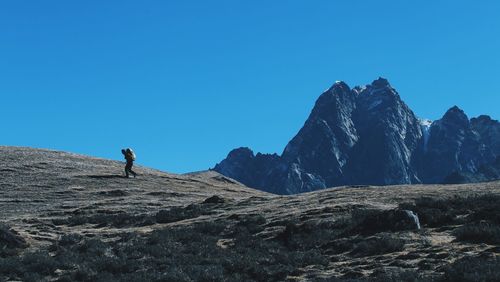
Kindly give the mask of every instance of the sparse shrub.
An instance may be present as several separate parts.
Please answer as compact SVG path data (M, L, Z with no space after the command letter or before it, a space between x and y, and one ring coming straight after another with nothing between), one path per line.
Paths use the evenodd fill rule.
M257 233L263 230L264 229L264 225L266 222L266 218L259 214L247 214L249 215L244 215L240 217L238 222L237 225L245 228L252 234Z
M17 232L13 230L8 226L0 223L0 257L5 257L14 255L18 254L19 249L27 247L27 243Z
M53 224L57 226L64 225L69 225L69 220L66 218L53 218L52 221Z
M223 220L200 222L185 226L170 227L154 231L145 235L133 233L121 234L121 240L103 241L98 238L88 238L75 234L69 234L61 237L50 248L54 256L49 255L46 251L28 254L24 257L0 258L0 279L29 280L59 279L59 281L229 281L278 281L283 280L292 273L296 273L297 269L310 265L325 265L329 262L320 249L308 244L314 241L307 241L305 246L295 249L286 249L281 242L274 240L265 240L254 232L265 229L266 221L263 215L244 215L235 222ZM234 235L234 244L224 250L216 245L217 241L230 234ZM309 223L299 227L300 232L314 229L322 224ZM55 269L62 269L63 273L59 275L54 273Z
M137 265L133 264L132 261L128 262L125 257L112 256L108 256L98 256L92 259L95 266L95 270L100 273L105 272L116 274L123 274L133 272L137 269Z
M59 242L58 240L58 245L62 246L73 245L79 243L84 237L78 234L72 233L68 234L66 234L60 237Z
M347 234L357 234L370 235L382 232L392 232L408 230L416 230L417 227L413 219L408 216L407 212L401 209L383 210L361 209L355 209L352 214L352 220L351 227L347 229Z
M244 225L248 225L246 224L251 223L257 225L263 225L267 222L266 218L263 215L259 214L255 214L257 215L248 216L250 217L246 217L241 221Z
M4 275L22 274L24 270L23 267L22 262L21 262L19 257L15 256L12 257L0 258L0 273Z
M74 215L76 216L71 216L71 217L67 219L67 225L70 226L76 226L83 225L89 223L89 219L87 216L81 215Z
M47 279L41 274L32 272L28 272L23 275L23 281L30 282L39 282L44 281L42 282L49 281L49 279Z
M102 213L87 215L83 214L79 214L66 218L56 218L51 220L54 225L59 225L78 226L88 224L96 224L96 227L101 227L110 226L120 228L128 226L142 226L151 225L155 222L152 216L147 214L142 214L136 215L128 213L122 212L116 213Z
M493 202L486 202L478 203L478 206L474 209L472 213L468 218L469 221L473 222L488 221L495 224L500 225L500 197L496 198L492 198Z
M500 226L496 225L486 222L477 223L467 224L460 227L453 232L457 239L461 241L465 241L475 243L500 244Z
M90 239L85 241L81 244L77 246L77 250L81 253L83 253L90 256L101 256L105 254L106 250L109 246L105 243L98 239Z
M22 260L23 266L27 273L37 273L41 274L48 275L52 274L57 268L57 263L54 258L51 257L47 252L41 251L36 252L24 254Z
M333 239L337 237L342 233L342 229L336 228L336 222L325 220L311 220L301 223L293 221L284 222L285 228L284 230L276 235L275 239L280 242L286 247L291 250L299 250L303 251L311 249L313 247L321 246L329 242Z
M433 281L429 277L425 277L420 273L416 270L407 270L391 271L387 271L381 270L383 271L375 271L372 276L373 276L373 281L380 282L406 282Z
M89 267L85 264L77 265L77 269L72 272L70 276L70 281L94 281L96 280L97 272L93 269Z
M456 212L455 212L447 199L439 199L428 197L421 197L423 198L416 199L414 204L401 204L399 208L405 209L412 210L417 213L422 224L431 227L437 227L442 226L448 224L452 224L456 216Z
M331 241L325 244L320 248L324 249L327 253L334 254L338 254L350 251L354 248L354 244L355 244L353 240L344 238L343 238L332 241Z
M327 265L329 261L321 252L319 249L315 248L302 252L296 252L292 254L294 254L292 257L294 266L295 265Z
M497 270L500 268L500 258L496 257L489 258L479 257L465 257L456 261L445 269L444 281L450 281L457 282L455 281L472 282L489 282L500 281L500 271Z
M500 210L500 195L492 194L486 194L482 195L466 195L458 197L448 198L443 199L439 198L424 197L416 199L414 203L402 203L399 208L414 210L418 214L422 225L430 227L438 227L451 225L459 223L472 222L478 222L482 220L486 220L500 224L500 214L496 211ZM467 218L459 217L461 215L467 215Z
M387 235L379 237L375 237L363 239L356 243L351 253L353 255L359 257L377 255L401 251L404 249L405 244L403 240L396 238L391 237Z
M204 234L217 235L221 233L225 230L227 225L225 223L218 221L203 221L205 222L198 223L194 225L194 227L196 231Z
M156 222L161 223L168 223L175 222L187 219L199 217L199 216L205 214L209 214L201 205L193 204L186 207L173 207L168 210L160 210L156 215Z

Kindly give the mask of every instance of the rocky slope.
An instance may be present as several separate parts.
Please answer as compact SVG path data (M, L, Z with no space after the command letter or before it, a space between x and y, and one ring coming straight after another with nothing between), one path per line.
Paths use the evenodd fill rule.
M343 185L382 185L424 183L442 183L447 176L454 172L475 174L480 166L494 161L499 154L500 123L487 116L482 116L469 120L463 111L457 107L453 107L439 120L432 122L420 120L402 100L397 92L386 79L380 78L369 85L352 89L343 82L337 82L319 97L309 117L298 133L288 144L281 155L255 154L248 148L240 148L233 151L222 161L214 167L215 171L239 181L248 186L277 194L294 194ZM490 179L500 179L500 175Z
M496 179L500 178L500 157L498 157L494 162L481 165L475 173L454 171L445 178L444 183L449 184L472 183L486 182L492 179Z
M338 281L497 281L500 277L500 219L498 215L500 200L500 182L459 185L409 185L378 187L370 186L342 187L291 196L279 196L250 189L233 180L211 171L178 176L142 167L136 169L140 176L135 179L122 178L123 163L60 152L0 146L0 281ZM419 229L415 217L419 218Z

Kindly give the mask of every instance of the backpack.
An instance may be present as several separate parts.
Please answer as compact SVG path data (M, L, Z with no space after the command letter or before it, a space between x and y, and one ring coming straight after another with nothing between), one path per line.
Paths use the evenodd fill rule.
M127 147L127 151L126 151L129 156L130 156L133 161L134 161L136 160L136 156L132 149L128 148Z

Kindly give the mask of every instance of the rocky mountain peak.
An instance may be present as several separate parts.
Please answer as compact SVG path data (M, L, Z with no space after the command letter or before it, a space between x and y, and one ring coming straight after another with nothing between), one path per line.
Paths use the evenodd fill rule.
M355 95L348 85L344 82L340 81L337 81L326 91L320 95L316 102L314 107L308 120L316 120L320 119L325 120L329 120L333 113L339 110L340 108L351 107L355 99Z
M380 77L373 81L371 85L376 88L378 88L391 87L389 81L386 79L382 77Z
M353 92L357 93L361 103L368 107L369 111L383 102L385 106L390 106L396 103L402 104L401 103L399 95L396 90L392 87L387 79L380 77L370 84L363 87L354 87Z
M485 124L485 125L489 124L494 125L492 124L497 124L500 122L497 120L492 119L489 115L481 115L477 117L471 119L471 123L481 124Z
M253 152L250 148L246 147L239 147L241 148L234 149L228 154L228 158L235 159L243 159L252 158L254 157L254 153Z
M322 99L322 96L326 96L345 95L343 94L348 93L352 90L350 88L345 82L341 81L336 81L333 85L324 92L317 101L319 102L324 100L326 99Z
M500 156L500 121L493 119L490 116L484 115L479 116L479 117L471 119L471 127L482 137L482 142L491 149L496 156Z
M457 106L454 106L448 110L442 118L440 122L445 123L463 128L469 127L469 120L467 116L464 111Z
M231 177L235 175L239 175L238 179L240 182L244 182L251 183L253 179L249 176L244 176L246 171L252 164L254 158L255 158L254 154L252 150L246 147L241 147L231 151L226 158L220 163L216 165L215 170L226 176Z
M332 86L331 88L336 87L345 88L349 89L349 86L344 81L338 80L339 81L335 81L335 82Z

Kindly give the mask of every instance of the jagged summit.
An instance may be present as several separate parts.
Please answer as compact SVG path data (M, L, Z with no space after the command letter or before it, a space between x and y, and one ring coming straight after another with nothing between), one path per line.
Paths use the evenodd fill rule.
M241 158L232 153L214 168L218 172L240 181L248 186L279 194L291 194L311 191L328 187L344 185L377 185L423 183L441 183L452 171L465 171L476 172L478 167L495 159L500 151L500 130L497 122L490 122L484 117L474 119L472 125L464 111L456 106L450 108L440 120L422 122L404 102L386 78L380 77L368 85L351 88L344 82L338 80L326 91L320 95L304 125L286 146L281 155L254 155L246 150Z
M478 133L482 136L482 140L488 148L490 148L496 156L500 156L500 121L493 119L489 116L485 115L482 115L476 118L472 118L470 122L473 130Z
M443 122L447 122L455 124L462 127L467 127L469 124L469 119L463 110L461 109L457 106L453 106L445 113L441 120Z
M390 83L389 82L386 78L380 77L378 78L372 82L372 86L377 88L390 87Z
M351 90L349 86L346 82L342 81L334 81L336 82L321 94L324 95L334 95L340 92L345 91L349 91Z
M490 124L497 124L498 122L498 120L492 119L491 116L487 115L481 115L477 117L471 119L471 122L481 123Z
M232 158L250 158L254 157L254 153L253 152L250 148L246 147L239 147L241 148L234 149L230 152L228 156Z
M359 86L355 86L352 90L356 90L355 92L359 92L358 93L367 88L378 89L386 88L393 89L390 83L386 78L380 77L376 79L370 84ZM332 86L325 91L325 92L329 92L334 90L337 89L347 90L351 90L349 86L346 82L339 80L337 80Z
M453 106L447 110L444 116L449 115L459 115L466 116L465 112L461 108L456 105Z

